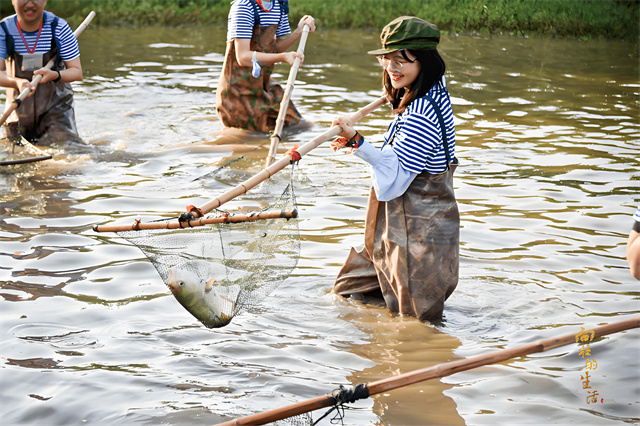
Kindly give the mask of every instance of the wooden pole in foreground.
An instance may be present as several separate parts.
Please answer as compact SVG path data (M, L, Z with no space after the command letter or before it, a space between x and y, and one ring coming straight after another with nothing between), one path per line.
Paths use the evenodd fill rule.
M21 92L19 96L13 101L11 105L4 113L0 118L0 125L2 125L13 111L18 108L20 104L30 93L30 89L27 88ZM95 16L97 14L92 10L85 19L74 32L74 36L77 38L88 26ZM43 67L50 70L53 66L55 62L55 56ZM42 75L37 75L33 80L34 83L39 83L42 78Z
M265 162L265 167L269 167L275 159L275 155L277 151L278 145L284 125L284 119L286 115L298 70L301 63L301 58L296 58L290 72L286 88L281 102L279 111L272 137L270 143L270 149ZM310 28L308 25L304 25L302 34L298 46L297 53L303 54Z
M260 172L219 196L200 207L203 214L206 214L232 199L245 193L250 189L269 178L279 171L291 164L292 158L289 154L282 157L282 158ZM331 138L336 136L341 130L340 126L334 126L297 149L297 151L301 157ZM150 224L135 223L134 226L97 226L93 228L97 232L114 232L135 230L154 229L146 227ZM385 98L379 98L361 109L351 116L352 121L357 122L369 113L383 105L387 102ZM181 228L177 222L174 228Z
M297 218L297 210L286 211L280 210L268 210L252 214L235 214L211 218L202 218L191 220L186 222L172 221L163 221L153 222L142 224L136 221L133 225L127 226L121 226L117 225L107 226L94 226L94 231L99 232L109 232L136 231L144 229L168 229L189 228L219 223L233 223L246 222L277 218Z
M367 385L369 396L435 378L439 378L482 366L496 363L538 352L542 352L562 346L577 342L577 332L559 337L547 339L507 349L445 363L372 382ZM220 424L217 426L251 425L260 425L276 421L334 405L331 393L326 395L281 408L232 420ZM634 318L598 327L591 330L594 334L591 340L607 335L634 328L640 327L640 316Z

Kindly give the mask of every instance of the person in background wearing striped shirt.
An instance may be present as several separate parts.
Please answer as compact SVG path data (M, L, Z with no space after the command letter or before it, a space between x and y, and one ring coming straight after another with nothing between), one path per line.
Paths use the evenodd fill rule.
M627 260L629 264L632 276L638 280L640 280L640 205L633 216L634 220L634 224L629 234L628 241L627 239L626 254Z
M438 320L442 315L445 300L451 295L458 283L460 218L453 188L453 173L458 163L455 157L455 134L453 114L444 76L445 64L436 48L441 37L437 26L416 17L403 16L394 20L383 29L381 36L382 48L367 53L376 55L383 70L383 88L395 118L384 135L384 144L380 150L370 144L355 130L349 117L340 117L333 122L343 129L331 146L336 150L347 147L357 156L371 165L373 186L369 196L365 227L364 248L359 251L352 249L336 280L333 293L372 302L372 297L381 296L390 310L424 320Z
M301 19L296 30L291 32L288 16L288 0L235 0L230 9L228 23L227 44L224 63L217 88L216 105L218 115L224 126L267 133L275 128L275 123L284 92L283 88L271 79L274 63L285 62L292 67L297 57L305 58L295 51L285 52L301 37L304 24L310 26L310 32L315 31L315 22L313 17L307 15ZM300 123L301 116L295 107L290 102L285 119L285 127Z
M12 0L16 14L7 17L0 22L0 86L7 88L7 107L27 87L32 92L7 119L5 130L7 137L13 140L20 138L20 134L29 141L42 143L80 141L75 122L73 91L69 83L82 80L83 76L77 39L66 21L44 10L48 0ZM55 65L51 70L43 68L52 57L56 59ZM31 83L34 77L42 74L39 84Z

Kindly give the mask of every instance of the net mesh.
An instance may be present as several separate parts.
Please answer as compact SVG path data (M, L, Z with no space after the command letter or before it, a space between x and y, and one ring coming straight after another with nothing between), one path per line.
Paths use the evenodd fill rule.
M298 218L277 218L247 222L214 224L190 228L117 232L119 235L138 247L151 262L178 301L205 326L210 328L225 326L235 316L258 304L291 274L297 263L300 251ZM283 211L294 211L297 206L291 178L281 194L275 202L257 212L275 209ZM214 210L204 218L220 217L230 212ZM274 184L260 193L272 193Z
M270 423L275 426L313 426L314 424L313 419L311 415L307 413L298 415Z

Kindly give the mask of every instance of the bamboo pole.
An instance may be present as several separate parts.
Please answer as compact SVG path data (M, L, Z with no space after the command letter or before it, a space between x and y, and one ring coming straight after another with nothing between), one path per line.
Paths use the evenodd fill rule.
M158 222L153 222L142 224L137 221L128 227L115 225L109 226L94 226L94 231L99 232L137 231L143 229L169 229L188 228L221 223L236 223L278 218L296 218L298 213L296 209L288 211L273 209L251 214L240 214L224 215L219 217L209 218L201 218L183 222L176 221Z
M48 154L28 141L22 137L20 143L12 142L8 139L4 139L5 142L12 145L12 154L15 154L15 150L17 146L22 146L27 153L32 156L32 157L9 160L0 161L0 166L5 166L23 164L47 160L53 158L53 155Z
M276 173L291 164L292 159L291 155L285 155L285 156L260 172L219 196L199 207L203 214L205 214L238 196L243 194L263 181L267 180ZM326 131L297 149L297 151L301 157L331 138L336 136L341 130L340 126L333 126ZM100 232L114 232L134 230L153 229L147 227L151 224L136 223L135 226L95 226L93 231ZM353 122L357 122L372 111L378 108L387 102L385 98L379 98L361 109L355 113L350 117ZM181 228L178 224L175 228Z
M245 193L250 189L270 177L290 164L292 159L291 155L286 155L279 160L252 177L218 197L201 206L201 210L205 213L214 209L236 197ZM326 141L336 136L341 130L340 126L332 126L331 128L300 147L297 150L301 157L317 147ZM350 117L355 123L372 111L386 103L386 98L380 98L361 109Z
M0 161L0 166L16 165L47 160L53 158L52 155L45 155L34 157L20 159L12 160L8 160Z
M578 341L576 332L564 336L542 340L516 347L440 364L380 380L367 384L368 394L372 395L385 392L431 379L443 377L482 366L496 363L538 352L542 352L573 343ZM251 425L260 425L276 421L334 405L333 394L326 395L284 407L220 423L218 426ZM634 328L640 327L640 316L633 318L602 326L592 329L594 334L591 340L607 335Z
M17 109L22 101L27 97L28 97L31 91L28 87L20 93L20 94L12 103L10 107L5 110L4 114L0 118L0 125L2 125L13 111ZM88 26L95 16L97 14L92 10L85 19L74 32L74 36L77 38ZM53 66L55 62L55 56L43 67L50 70ZM38 75L33 79L33 83L39 83L42 78L42 75Z
M275 159L275 155L277 151L278 145L284 125L284 119L286 115L298 70L301 63L301 58L296 58L290 72L286 88L281 102L279 111L272 137L271 138L269 152L266 159L265 167L269 167ZM299 42L297 53L303 54L310 29L309 25L304 25L302 35Z

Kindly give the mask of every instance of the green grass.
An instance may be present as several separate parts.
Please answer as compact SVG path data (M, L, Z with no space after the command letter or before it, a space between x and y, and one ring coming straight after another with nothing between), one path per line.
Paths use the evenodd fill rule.
M504 32L520 35L534 34L558 37L623 39L637 42L640 35L640 1L590 0L290 0L290 20L293 26L305 13L314 16L319 28L368 28L379 30L398 15L415 15L434 23L443 31L456 33L481 32L495 33ZM230 0L50 0L47 9L68 20L74 28L92 9L98 13L93 25L102 26L131 27L158 25L167 26L206 25L226 25Z

